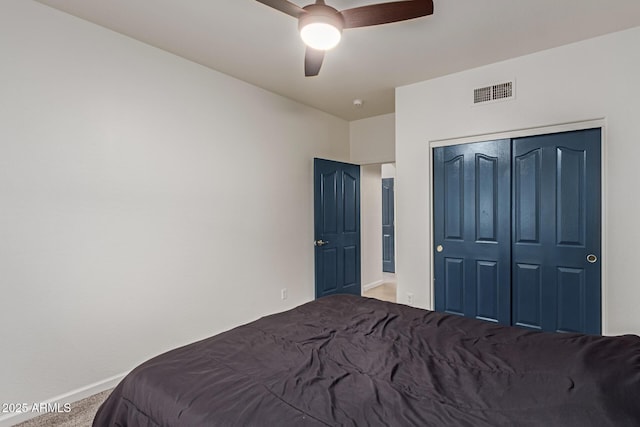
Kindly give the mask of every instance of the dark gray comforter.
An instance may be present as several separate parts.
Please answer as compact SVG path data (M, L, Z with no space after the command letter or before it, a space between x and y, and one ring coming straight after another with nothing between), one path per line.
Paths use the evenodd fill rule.
M640 426L640 338L636 336L606 337L535 332L358 297L344 295L322 298L283 313L276 314L153 358L133 370L118 386L97 413L93 426L314 426L329 425L366 426Z

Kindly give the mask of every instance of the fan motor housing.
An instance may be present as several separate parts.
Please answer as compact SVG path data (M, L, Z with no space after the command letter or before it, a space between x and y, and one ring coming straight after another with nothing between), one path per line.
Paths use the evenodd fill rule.
M311 23L326 23L331 25L338 29L338 31L342 32L344 25L344 19L338 10L329 6L321 4L312 4L302 8L307 12L300 16L298 26L299 30Z

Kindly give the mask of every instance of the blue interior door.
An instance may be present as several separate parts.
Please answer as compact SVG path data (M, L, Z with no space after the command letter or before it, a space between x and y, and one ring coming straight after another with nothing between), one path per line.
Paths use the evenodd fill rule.
M344 293L361 295L360 223L360 166L321 159L314 159L314 180L315 280L316 298L334 294Z
M601 247L601 179L600 174L601 154L600 149L601 129L586 130L515 139L513 143L513 189L512 246L513 268L512 274L513 292L513 324L539 330L601 334L601 269L599 260Z
M510 246L510 140L500 140L434 148L434 262L435 310L441 311L510 325Z
M384 178L382 182L382 256L383 272L395 273L395 237L394 214L394 178Z

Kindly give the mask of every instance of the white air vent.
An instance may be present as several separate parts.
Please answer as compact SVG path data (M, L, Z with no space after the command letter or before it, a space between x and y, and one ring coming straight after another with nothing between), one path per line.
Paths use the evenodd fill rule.
M474 89L474 104L484 103L493 101L509 99L514 97L514 82L512 81L502 83Z
M490 101L492 100L492 93L491 86L489 86L482 88L478 88L474 90L474 104Z

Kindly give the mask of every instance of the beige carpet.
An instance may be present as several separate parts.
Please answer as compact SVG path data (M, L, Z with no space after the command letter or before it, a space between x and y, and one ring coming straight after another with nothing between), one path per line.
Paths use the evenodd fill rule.
M395 282L386 282L376 287L364 292L362 296L384 300L382 301L396 302L397 286Z
M94 417L97 410L111 392L113 390L109 390L97 394L71 404L71 412L67 413L59 413L42 415L22 423L16 425L15 427L86 427L91 426Z

